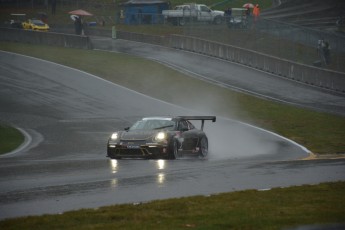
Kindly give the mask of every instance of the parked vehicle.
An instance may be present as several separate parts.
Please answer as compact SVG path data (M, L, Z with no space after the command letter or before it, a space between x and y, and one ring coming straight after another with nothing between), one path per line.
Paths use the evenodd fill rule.
M28 19L28 20L22 23L23 28L27 30L44 31L49 31L49 25L38 19Z
M232 8L231 11L231 16L227 17L227 24L229 28L239 28L244 29L248 27L248 23L247 10L246 8Z
M162 13L167 21L173 24L174 25L178 25L182 26L191 21L202 22L208 22L216 24L220 24L223 22L224 16L224 11L219 11L210 9L209 7L203 4L199 4L191 3L192 4L188 4L180 5L176 6L174 10L163 10Z
M12 28L29 30L42 31L49 31L49 25L45 22L39 19L34 19L36 18L30 19L26 19L26 14L13 13L12 15L11 13L10 27ZM43 19L43 13L40 13L40 15Z

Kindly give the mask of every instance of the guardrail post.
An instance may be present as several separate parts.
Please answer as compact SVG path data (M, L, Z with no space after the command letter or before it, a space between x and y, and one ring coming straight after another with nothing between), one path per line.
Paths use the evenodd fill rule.
M115 26L112 26L112 39L116 39L116 30Z

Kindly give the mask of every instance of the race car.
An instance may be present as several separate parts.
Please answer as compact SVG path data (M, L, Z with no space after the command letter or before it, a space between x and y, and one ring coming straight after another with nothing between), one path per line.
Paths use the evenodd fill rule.
M177 116L175 117L146 117L136 122L130 127L126 128L122 131L118 131L113 133L108 140L107 147L107 157L112 159L129 158L167 159L176 159L181 157L184 155L193 155L205 158L208 154L208 138L203 130L205 120L217 121L215 116ZM201 129L197 129L191 122L191 120L197 120L201 121Z
M28 20L22 23L23 28L25 29L39 31L48 31L49 29L49 25L38 19L28 19Z

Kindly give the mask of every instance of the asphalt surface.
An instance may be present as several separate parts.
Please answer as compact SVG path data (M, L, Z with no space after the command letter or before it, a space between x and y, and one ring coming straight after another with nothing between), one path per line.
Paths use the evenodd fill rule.
M345 170L345 160L332 160L302 161L297 159L308 157L308 150L280 136L252 126L218 116L216 123L207 123L205 128L210 140L210 155L208 159L186 158L173 161L153 160L110 160L106 158L106 141L112 131L126 127L138 117L154 115L199 115L199 113L140 94L80 71L45 61L8 53L0 52L0 120L14 124L26 134L26 143L17 150L0 158L0 219L22 216L61 212L83 208L95 208L106 205L125 203L135 203L167 198L195 195L203 195L247 189L259 189L344 180ZM264 90L259 93L267 92L269 97L282 94L269 87L276 78L254 70L215 59L158 47L118 40L107 42L107 50L111 50L143 55L186 71L195 77L216 77L216 81L224 79L223 73L233 73L226 84L237 82L233 87L245 86L245 78L259 77L268 81ZM302 86L318 99L308 95L308 106L315 106L319 109L336 108L335 112L343 111L343 104L332 97L338 96L331 93ZM295 83L284 80L286 87L301 87ZM304 104L294 97L295 101L289 103ZM104 41L98 40L99 46L104 45ZM324 105L319 108L317 104Z

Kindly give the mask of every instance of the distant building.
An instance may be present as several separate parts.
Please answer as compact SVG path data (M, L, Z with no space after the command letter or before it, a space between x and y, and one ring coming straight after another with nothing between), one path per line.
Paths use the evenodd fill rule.
M162 15L162 10L166 10L169 9L169 3L168 1L160 0L130 0L126 2L121 4L120 6L124 8L124 23L127 24L156 24L161 23L164 21L164 17Z

